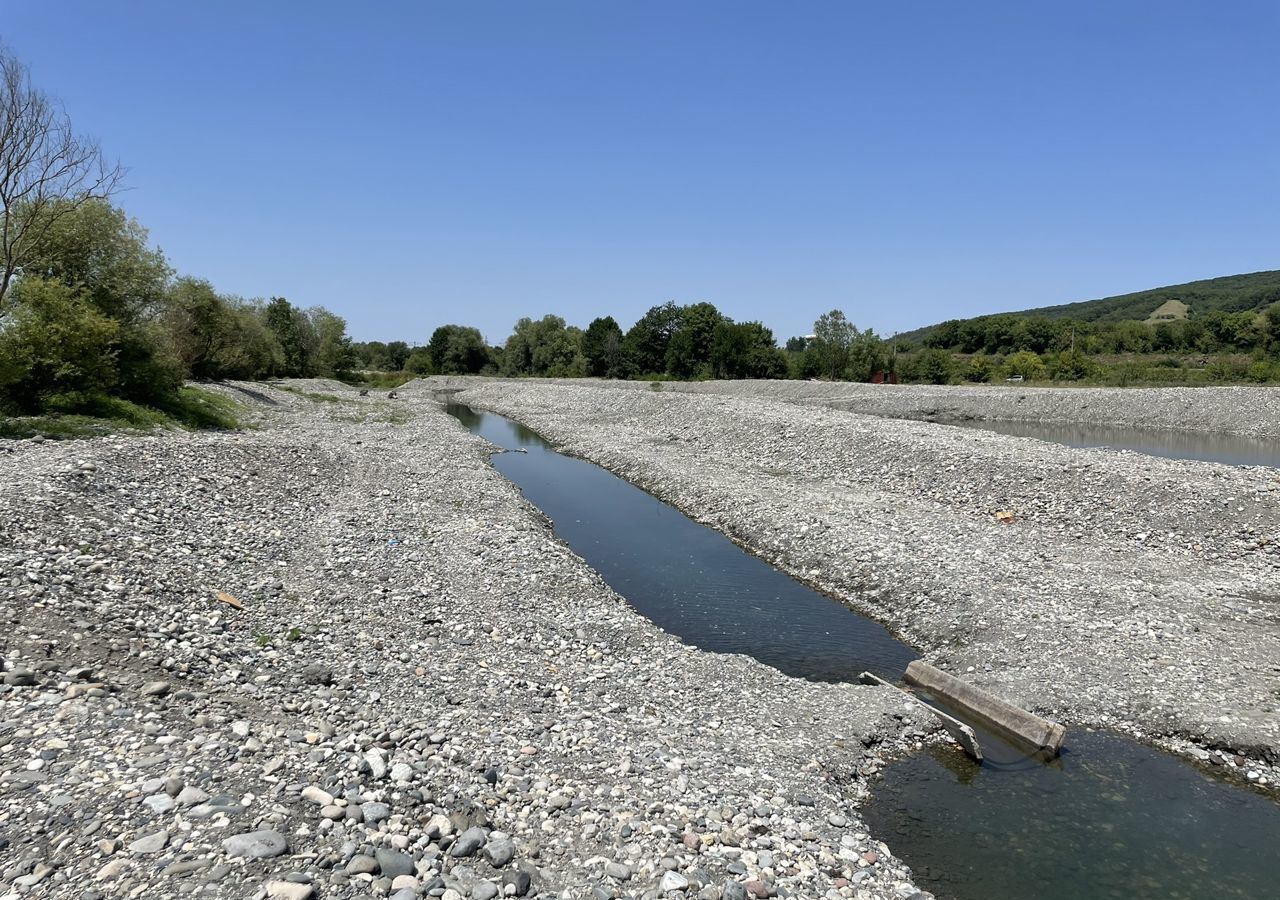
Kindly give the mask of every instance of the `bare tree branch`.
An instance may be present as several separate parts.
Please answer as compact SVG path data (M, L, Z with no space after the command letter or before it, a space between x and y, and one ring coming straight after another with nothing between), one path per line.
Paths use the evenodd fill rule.
M119 189L125 171L119 164L107 161L96 139L76 135L66 113L32 85L27 68L5 48L0 45L0 316L6 312L6 296L25 260L38 247L58 221L88 201L108 198Z

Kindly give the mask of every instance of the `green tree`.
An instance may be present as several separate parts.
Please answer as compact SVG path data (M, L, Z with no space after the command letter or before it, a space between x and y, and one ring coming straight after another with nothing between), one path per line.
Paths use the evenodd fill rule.
M953 359L950 353L945 350L937 348L930 348L921 352L915 363L915 379L921 382L931 384L948 384L953 378Z
M110 392L118 383L116 340L121 326L117 321L105 316L79 291L58 281L40 278L23 278L13 291L14 310L0 330L0 401L11 411L38 412L52 399L60 395L75 395L82 400Z
M810 343L809 350L818 362L818 368L826 378L835 380L847 377L851 347L858 334L858 330L845 316L841 310L833 310L819 317L814 326L814 338Z
M590 322L582 337L582 352L586 365L588 374L597 377L617 378L623 374L623 332L612 316L597 317Z
M1024 350L1016 353L1007 358L1001 369L1002 376L1006 378L1020 376L1026 380L1042 380L1047 376L1046 368L1039 355L1033 352Z
M391 371L401 371L405 368L405 364L410 354L410 349L407 343L403 341L392 341L387 343L386 348Z
M263 314L264 322L274 335L281 349L281 362L277 371L271 374L287 377L301 377L308 371L310 349L314 342L313 328L310 321L303 312L292 305L285 297L273 297L267 304Z
M678 327L669 339L665 359L666 372L676 378L690 378L709 371L712 346L716 329L720 325L731 321L709 302L701 302L681 308Z
M503 348L503 373L507 375L529 375L559 377L585 373L586 366L581 357L582 329L567 327L564 319L553 315L547 315L536 321L526 317L519 320Z
M347 336L345 319L319 306L308 309L306 314L316 334L314 349L310 356L309 374L327 377L345 377L354 368L355 358L351 346L351 339Z
M997 367L991 358L981 353L975 353L969 359L963 375L964 380L977 383L984 383L990 381Z
M683 308L671 301L651 308L633 325L624 338L624 348L631 366L640 374L655 374L665 372L667 351L672 337L679 329L683 321Z
M433 333L428 346L433 373L444 375L478 374L489 359L484 341L479 329L457 325L445 325L437 328Z
M729 379L756 378L784 378L787 373L787 364L784 352L777 347L772 331L758 322L734 323L722 322L716 327L713 337L711 352L712 372L716 378Z

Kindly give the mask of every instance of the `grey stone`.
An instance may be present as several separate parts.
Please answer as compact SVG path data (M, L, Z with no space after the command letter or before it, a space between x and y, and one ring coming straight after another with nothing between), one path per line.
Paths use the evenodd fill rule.
M476 826L466 830L456 838L450 849L450 855L454 857L467 857L472 855L484 845L486 840L486 834L483 828Z
M471 891L472 900L491 900L498 895L500 891L499 887L491 882L483 881L476 884Z
M140 854L153 854L162 851L168 842L169 832L163 830L142 837L135 840L128 845L129 852Z
M389 849L379 848L374 852L382 875L391 878L402 875L411 875L414 871L414 860L409 854Z
M488 859L491 865L499 869L504 867L511 862L515 855L515 845L511 838L503 832L494 832L489 835L484 847L484 854Z
M659 885L660 890L664 892L681 891L688 887L689 883L688 879L680 873L673 871L668 871L663 875Z
M176 805L175 800L167 794L160 793L145 797L142 803L151 809L155 814L163 814L172 811Z
M628 865L616 862L607 862L603 870L607 876L618 881L628 881L632 876L632 872Z
M284 836L273 830L266 829L234 835L223 840L223 848L229 856L253 859L274 858L286 852L287 842Z
M153 681L145 684L140 692L145 696L149 696L162 697L169 693L171 689L169 682L163 681Z
M391 814L390 807L385 803L373 801L369 801L360 806L364 822L371 825L375 825L389 818Z
M721 900L746 900L747 894L745 887L741 882L735 881L727 881L724 885L721 892Z
M346 873L350 875L363 874L377 874L379 866L378 861L374 857L363 854L357 854L350 859L345 868Z

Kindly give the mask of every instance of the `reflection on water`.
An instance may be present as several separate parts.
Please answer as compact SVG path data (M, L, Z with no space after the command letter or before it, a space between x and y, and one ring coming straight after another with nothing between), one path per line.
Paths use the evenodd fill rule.
M918 886L951 900L1123 898L1259 898L1280 896L1280 861L1275 852L1280 833L1280 806L1258 792L1216 779L1175 757L1109 734L1072 731L1064 755L1051 766L976 765L952 747L937 747L894 764L886 771L863 812L870 828L911 866Z
M1006 421L985 421L967 420L946 423L1022 437L1030 437L1074 447L1104 447L1175 459L1199 460L1235 465L1258 465L1280 467L1280 441L1230 435L1099 425Z
M697 523L643 491L595 465L556 453L538 434L507 418L451 403L445 408L471 430L503 448L529 452L495 454L492 463L553 521L556 533L644 616L691 644L711 651L746 654L791 675L821 681L854 681L866 669L891 681L900 680L908 663L918 655L878 624L803 585L737 547L723 535Z

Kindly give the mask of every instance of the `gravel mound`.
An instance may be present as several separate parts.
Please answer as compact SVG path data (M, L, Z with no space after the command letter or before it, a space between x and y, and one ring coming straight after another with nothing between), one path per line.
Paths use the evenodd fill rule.
M1274 780L1280 742L1280 483L1275 470L1160 459L1103 450L1082 450L982 431L874 417L752 396L730 396L518 382L479 383L458 399L517 418L570 452L597 462L718 529L779 567L879 618L933 662L1024 705L1076 725L1095 725L1168 740L1206 759L1214 747L1257 780Z
M0 609L5 627L0 698L0 897L182 896L294 898L699 897L919 898L905 869L857 817L856 806L885 757L919 744L933 728L887 689L799 682L746 658L713 655L682 644L637 615L552 534L545 520L487 463L487 448L429 400L387 401L311 384L340 398L323 402L272 386L233 383L215 388L253 405L254 431L0 444Z
M520 383L605 388L609 390L723 395L817 405L878 416L931 421L1024 421L1069 424L1085 424L1234 434L1258 437L1280 437L1280 388L1244 386L1154 388L1046 388L997 385L982 386L876 385L835 382L757 380L657 383L587 379L522 379ZM441 389L456 390L489 383L502 384L503 380L449 376L417 380L406 388L424 394Z

